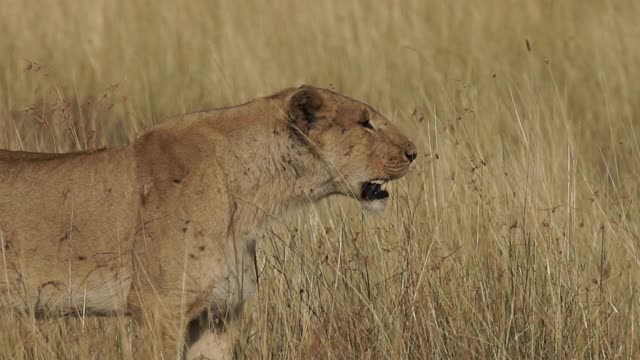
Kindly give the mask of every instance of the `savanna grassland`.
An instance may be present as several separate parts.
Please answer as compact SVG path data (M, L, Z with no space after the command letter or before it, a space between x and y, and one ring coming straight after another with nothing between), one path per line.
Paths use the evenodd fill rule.
M180 113L232 105L304 83L330 88L373 105L412 137L420 151L413 173L392 187L393 200L383 217L366 216L354 202L333 198L305 213L277 221L258 246L260 285L257 297L248 303L236 354L248 358L412 359L521 358L552 359L640 359L640 17L640 1L427 1L411 0L391 2L329 1L226 2L222 1L3 1L0 13L0 146L4 148L61 152L123 145L144 129ZM43 359L128 358L135 327L128 319L79 318L41 320L4 312L0 317L0 359Z

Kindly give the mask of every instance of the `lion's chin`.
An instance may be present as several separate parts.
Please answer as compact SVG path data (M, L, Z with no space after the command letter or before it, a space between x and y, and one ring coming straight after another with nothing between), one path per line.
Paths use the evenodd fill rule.
M388 198L384 198L384 199L377 200L361 201L362 207L367 213L377 215L383 213L386 207L388 202Z
M390 193L386 189L388 181L387 179L374 179L369 181L365 182L360 185L361 188L359 198L363 208L367 213L374 214L381 214L386 207Z

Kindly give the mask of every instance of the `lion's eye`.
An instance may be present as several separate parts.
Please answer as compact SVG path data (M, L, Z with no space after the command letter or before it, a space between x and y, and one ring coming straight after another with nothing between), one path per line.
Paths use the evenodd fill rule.
M368 119L366 119L362 121L361 120L360 125L361 125L365 128L373 130L374 129L372 125Z

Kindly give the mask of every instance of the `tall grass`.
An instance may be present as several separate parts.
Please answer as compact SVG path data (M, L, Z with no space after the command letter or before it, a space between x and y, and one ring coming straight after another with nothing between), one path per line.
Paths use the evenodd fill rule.
M382 217L366 217L354 203L333 198L312 209L308 216L294 216L271 227L259 244L260 286L257 297L248 304L236 351L247 358L454 358L578 358L599 359L640 357L639 319L640 301L640 21L640 4L636 1L399 1L395 2L333 1L224 2L220 1L54 1L40 2L4 0L0 18L0 147L44 151L65 151L126 144L137 133L171 115L234 104L304 82L331 88L372 104L413 137L421 151L414 172L392 188L393 202ZM0 352L3 358L128 358L135 327L126 319L66 319L37 321L28 316L0 315Z

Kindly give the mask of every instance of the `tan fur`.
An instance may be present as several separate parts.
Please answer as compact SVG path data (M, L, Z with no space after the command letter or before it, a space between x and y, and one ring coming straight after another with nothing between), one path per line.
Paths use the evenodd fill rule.
M181 357L185 347L198 340L201 328L210 329L207 343L217 343L209 354L231 349L225 331L248 297L256 291L254 236L275 216L334 194L360 198L363 183L373 179L398 179L406 174L411 164L406 154L415 154L415 146L370 106L330 91L306 86L288 90L232 108L194 113L167 121L143 134L125 148L70 154L41 154L0 150L0 301L5 307L39 316L131 314L143 328L136 354L145 359L152 352L167 359ZM363 120L369 120L374 129L365 128ZM160 344L160 348L152 349L150 344ZM212 341L211 334L221 337Z

